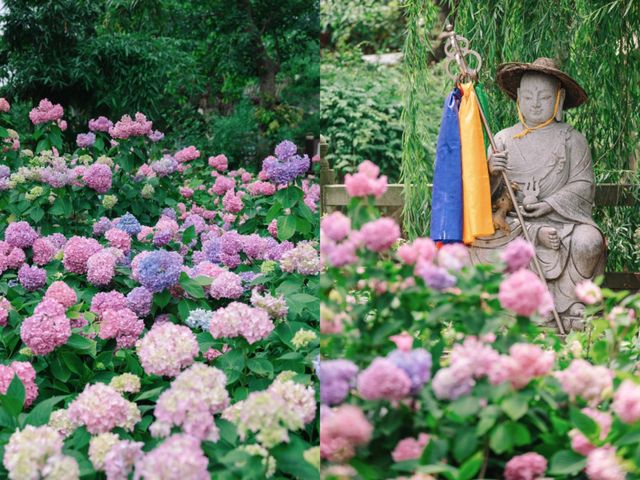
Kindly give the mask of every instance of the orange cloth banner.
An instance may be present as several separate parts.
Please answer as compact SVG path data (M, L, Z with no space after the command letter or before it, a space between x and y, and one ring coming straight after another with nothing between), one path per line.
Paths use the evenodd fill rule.
M463 241L467 244L472 243L476 237L494 234L492 215L489 173L483 135L483 130L475 91L472 83L467 83L459 86L463 93L459 111L459 121L461 141L462 174L463 196Z

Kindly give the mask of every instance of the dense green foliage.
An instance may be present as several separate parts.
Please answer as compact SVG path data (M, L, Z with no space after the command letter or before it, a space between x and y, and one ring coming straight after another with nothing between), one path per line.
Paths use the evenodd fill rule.
M2 18L3 32L0 47L2 94L14 105L22 101L32 104L45 97L70 107L70 132L67 140L72 140L91 115L105 115L111 118L140 111L158 120L156 126L181 144L194 144L200 148L226 153L232 161L256 159L270 151L277 139L288 136L301 143L306 133L317 133L319 70L317 59L319 25L317 1L290 0L276 4L263 0L238 1L116 0L105 2L59 0L25 1L7 0Z
M493 132L514 124L517 118L514 104L500 91L495 82L495 72L500 63L512 61L532 61L539 57L551 57L561 61L562 69L579 80L591 99L586 105L566 113L567 121L588 138L592 151L597 182L637 182L637 133L640 114L640 52L635 34L640 26L640 3L618 0L607 3L595 0L530 1L494 0L486 2L454 2L451 18L457 32L469 39L473 48L482 56L484 64L480 77L487 90ZM407 92L404 117L405 129L403 173L406 181L416 184L429 183L434 158L420 146L426 129L419 121L428 115L417 94L428 87L428 71L426 61L429 49L436 46L432 40L444 28L438 15L439 8L429 0L411 0L407 5L408 34L405 50ZM640 226L637 215L630 215L630 211L612 211L601 209L595 216L609 241L609 269L639 269L640 263L634 253L634 231ZM426 232L425 192L417 190L407 195L406 226L413 237Z
M323 34L323 39L327 47L334 49L341 49L349 45L356 46L367 53L376 53L387 50L397 51L402 45L405 25L401 4L398 0L352 0L348 1L336 0L326 0L321 3L321 26Z

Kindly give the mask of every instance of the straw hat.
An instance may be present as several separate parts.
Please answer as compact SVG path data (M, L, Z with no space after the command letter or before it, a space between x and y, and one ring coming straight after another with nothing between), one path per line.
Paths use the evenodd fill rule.
M550 75L558 79L561 83L566 92L566 96L564 104L564 110L577 107L584 103L588 98L586 93L582 87L573 79L570 76L558 69L555 63L552 59L542 57L537 59L532 63L524 63L514 62L502 64L498 67L497 74L497 82L500 88L515 101L517 98L517 91L523 74L529 72L538 72Z

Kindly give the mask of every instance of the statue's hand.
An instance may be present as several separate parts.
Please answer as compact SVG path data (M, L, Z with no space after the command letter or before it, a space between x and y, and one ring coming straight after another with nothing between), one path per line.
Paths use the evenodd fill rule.
M540 202L524 205L524 210L523 214L525 217L536 218L543 216L552 212L553 208L546 202L542 201L544 202Z
M508 151L502 151L500 152L493 152L490 154L488 163L489 167L489 171L491 175L496 175L500 173L506 169L508 164Z

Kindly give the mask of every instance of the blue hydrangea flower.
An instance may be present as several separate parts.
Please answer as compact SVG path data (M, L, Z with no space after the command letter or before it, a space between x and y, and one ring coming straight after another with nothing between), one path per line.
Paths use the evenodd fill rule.
M185 322L190 328L195 329L200 329L203 331L208 331L212 315L212 312L207 310L201 309L196 309L191 311L188 317Z
M182 267L183 261L182 257L176 252L169 252L165 250L157 250L149 254L142 259L138 266L138 275L140 283L152 292L158 292L176 285L178 282Z
M135 216L128 212L120 218L115 227L126 232L131 236L136 235L141 232L141 225Z

